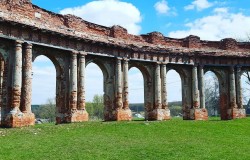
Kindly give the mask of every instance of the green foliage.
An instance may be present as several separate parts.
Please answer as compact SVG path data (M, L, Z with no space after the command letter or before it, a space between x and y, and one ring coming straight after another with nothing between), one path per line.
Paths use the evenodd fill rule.
M48 99L46 104L42 105L38 106L40 107L35 107L33 111L36 117L36 118L47 119L50 121L48 122L53 122L55 121L56 107L55 103L53 99Z
M182 115L182 106L173 106L175 105L169 107L171 116L173 117L174 116L178 116Z
M91 103L89 102L86 103L86 109L89 114L90 121L91 120L102 120L104 119L103 115L104 117L104 107L103 96L101 95L94 95L93 99Z
M174 160L199 160L203 159L210 160L222 159L229 160L233 160L240 159L245 160L250 159L249 149L250 139L250 118L227 121L218 121L216 118L209 121L185 121L180 118L175 118L169 121L159 122L147 122L143 121L129 122L90 122L58 125L48 124L44 124L33 127L9 129L0 129L0 159L7 160L13 159L17 160L30 159L40 160L49 159L57 160L66 159L93 159L97 160L110 159L118 159L135 160L146 159L165 160L169 159Z

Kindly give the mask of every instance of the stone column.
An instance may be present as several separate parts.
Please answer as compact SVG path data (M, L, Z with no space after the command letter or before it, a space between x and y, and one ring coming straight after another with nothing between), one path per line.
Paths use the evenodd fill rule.
M75 112L77 109L77 52L75 51L73 51L71 56L70 65L70 106L71 112Z
M25 43L24 59L23 72L23 80L22 85L23 83L22 90L22 99L21 111L24 113L31 113L31 102L32 84L32 44Z
M117 109L121 109L123 107L122 96L122 77L121 68L122 70L121 63L121 58L118 58L116 62L116 107Z
M244 108L240 108L242 107L242 98L240 79L240 68L238 68L236 74L233 66L231 66L229 72L229 84L230 104L230 108L228 110L227 117L228 115L227 119L243 118L246 117L246 112ZM238 99L237 101L236 90L236 86L237 88ZM238 101L238 105L241 105L238 109L237 103ZM235 77L236 76L237 83L236 84ZM234 85L238 84L237 85L237 86Z
M206 109L205 108L205 96L204 81L204 70L202 65L199 65L198 79L199 83L200 102L200 108Z
M164 63L161 67L161 71L162 83L162 108L164 109L168 109L168 105L167 94L167 75L166 66Z
M129 98L128 83L128 69L129 69L128 65L128 61L126 58L124 61L124 70L123 68L124 72L124 89L123 93L124 93L123 97L124 99L123 104L123 108L125 109L129 109Z
M79 81L78 96L78 109L83 110L85 110L85 59L86 53L84 52L80 52L79 57Z
M236 99L236 94L235 79L235 75L234 68L235 67L231 66L229 72L229 83L230 87L229 85L230 103L230 107L231 109L236 108L237 108Z
M193 104L193 108L199 108L199 95L198 84L197 71L197 67L195 64L192 69L192 88Z
M190 111L190 119L195 120L207 120L208 118L208 113L206 109L205 110L204 100L205 102L204 95L204 88L203 84L204 78L203 80L204 72L202 67L199 67L199 80L198 79L197 72L197 67L195 64L192 69L192 91L193 103L193 107ZM200 104L199 103L201 99L202 103L202 108L200 108ZM200 90L202 97L200 97L199 93L199 89L200 88ZM198 89L198 81L199 81L199 86L200 87Z
M122 75L122 69L121 58L119 58L117 59L116 68L116 105L115 109L116 109L115 119L118 121L127 121L132 120L132 113L128 105L128 62L126 61L124 62L123 69L123 74L125 75ZM123 94L124 92L124 96L123 98Z
M158 64L156 64L155 75L155 108L157 109L161 109L162 107L162 103L161 105L162 100L161 95L161 84L160 69L160 65Z
M16 41L15 51L14 55L13 68L13 75L12 92L11 110L10 112L13 116L14 115L19 112L20 112L20 108L21 92L22 73L22 43L24 43L20 41Z
M237 66L236 75L236 89L237 95L236 93L237 97L237 104L240 109L243 109L242 98L242 91L241 76L242 71L241 73L241 67L239 66Z

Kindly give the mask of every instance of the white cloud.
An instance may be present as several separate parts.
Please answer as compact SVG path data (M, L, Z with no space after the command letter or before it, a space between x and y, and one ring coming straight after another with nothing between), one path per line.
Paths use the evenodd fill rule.
M194 0L191 4L184 7L185 10L191 10L195 9L199 11L206 9L214 5L212 4L214 3L211 3L206 0Z
M168 6L168 2L165 0L160 0L162 1L157 1L159 2L155 3L154 7L158 14L171 15L177 16L176 15L178 14L175 12L175 8L171 8Z
M72 14L80 17L87 21L106 26L119 25L127 29L129 33L134 34L139 34L141 29L140 23L142 19L140 12L133 4L125 2L122 2L118 0L100 0L98 1L93 1L86 4L82 6L71 8L67 8L60 11L61 14Z
M154 6L156 10L159 14L166 14L170 11L170 7L168 5L167 1L163 0L158 2L157 2Z
M250 16L247 16L242 13L230 13L227 8L215 8L212 15L201 18L189 23L184 24L188 28L185 30L179 30L170 32L168 36L178 38L183 38L189 35L196 35L200 37L202 38L200 39L213 40L221 40L221 39L230 37L238 39L246 39L248 34L250 30L248 27L242 27L245 26L250 26Z

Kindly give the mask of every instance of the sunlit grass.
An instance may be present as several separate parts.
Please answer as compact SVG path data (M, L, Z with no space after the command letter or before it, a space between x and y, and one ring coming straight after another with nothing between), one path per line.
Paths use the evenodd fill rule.
M250 159L249 149L250 143L250 118L227 121L221 121L217 118L213 118L208 121L184 121L179 118L173 118L172 120L161 122L138 121L126 122L92 122L68 124L59 125L49 124L37 125L33 127L10 129L0 129L0 159L34 159L36 160L53 159L139 159L191 159L223 159L227 160L232 159Z

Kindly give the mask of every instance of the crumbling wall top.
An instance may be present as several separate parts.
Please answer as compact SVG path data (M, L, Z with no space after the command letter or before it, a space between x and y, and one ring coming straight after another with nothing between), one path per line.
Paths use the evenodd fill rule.
M15 5L16 4L21 5L29 3L31 3L31 1L29 0L0 0L0 3L3 4L11 4Z
M166 37L160 32L152 32L147 34L141 35L133 35L128 33L127 29L117 25L111 27L107 27L89 22L86 21L79 17L72 15L63 15L51 12L32 4L30 0L0 0L1 6L0 4L1 20L13 22L37 28L41 30L49 31L53 32L57 32L61 34L90 39L94 41L98 41L106 43L113 43L126 46L132 45L140 47L146 46L147 47L153 47L174 48L181 48L185 49L190 48L201 50L203 49L208 50L224 50L241 51L245 51L249 52L250 48L250 43L240 43L233 39L224 39L220 41L204 41L200 39L200 37L192 35L181 39Z

